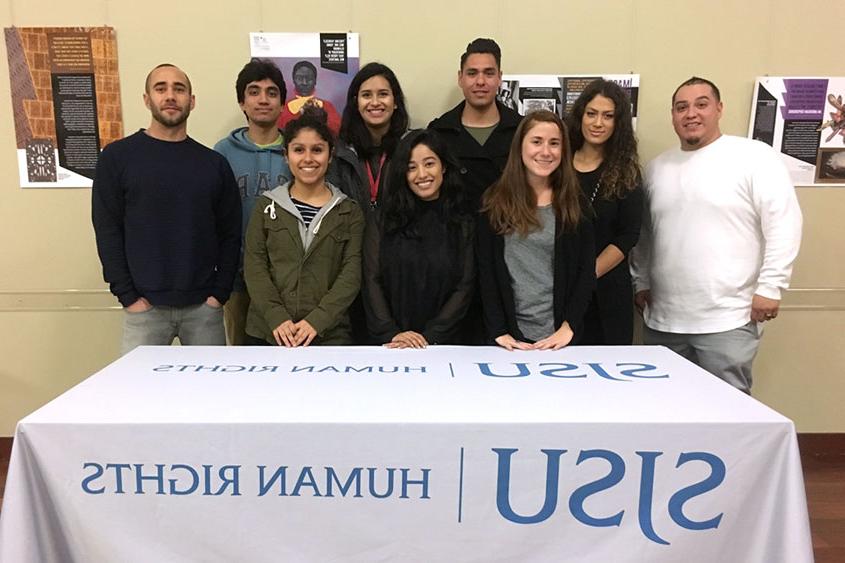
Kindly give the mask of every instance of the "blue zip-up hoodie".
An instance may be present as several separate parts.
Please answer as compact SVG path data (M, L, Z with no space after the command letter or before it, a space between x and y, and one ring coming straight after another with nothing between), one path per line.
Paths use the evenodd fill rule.
M242 221L241 251L238 272L234 285L234 291L246 291L243 275L243 234L246 230L248 222L257 199L264 192L286 183L292 178L288 165L282 154L282 144L261 149L247 137L248 127L243 127L234 130L214 146L214 150L221 154L228 160L237 182L242 203Z

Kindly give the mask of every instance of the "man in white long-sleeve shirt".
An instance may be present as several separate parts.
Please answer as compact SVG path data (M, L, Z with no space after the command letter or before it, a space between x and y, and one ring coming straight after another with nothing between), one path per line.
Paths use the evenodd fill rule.
M765 143L721 134L719 123L723 108L718 88L709 81L695 76L679 86L672 98L672 121L681 146L662 153L647 166L645 183L647 202L640 240L631 255L636 304L645 319L644 343L664 345L746 393L752 386L751 367L759 342L761 324L777 317L782 290L788 287L792 266L800 246L802 218L791 180L777 153Z

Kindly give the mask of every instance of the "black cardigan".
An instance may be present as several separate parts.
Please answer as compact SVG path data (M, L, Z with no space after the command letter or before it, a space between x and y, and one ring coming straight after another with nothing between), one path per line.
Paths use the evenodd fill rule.
M554 279L553 294L554 326L556 331L566 320L575 334L573 343L577 342L582 326L582 319L590 300L595 284L595 256L593 226L589 218L583 217L575 232L561 232L561 221L556 219L553 275ZM517 340L526 340L517 325L514 296L511 279L504 257L504 236L493 232L486 214L481 214L477 227L477 254L481 296L485 321L490 340L508 333Z
M629 252L638 241L642 216L643 192L639 184L634 190L627 192L623 198L605 199L597 195L592 203L595 216L593 220L595 233L596 255L600 253L610 244L615 245L625 256L622 262L598 279L593 304L587 313L595 316L589 324L594 327L601 327L600 334L585 334L584 344L609 344L630 345L633 340L633 293L628 261ZM585 197L589 198L602 171L601 167L595 171L584 173L577 173Z

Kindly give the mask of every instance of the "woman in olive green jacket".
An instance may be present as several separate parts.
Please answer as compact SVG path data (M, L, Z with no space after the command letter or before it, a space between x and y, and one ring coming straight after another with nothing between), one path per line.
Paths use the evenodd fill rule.
M365 220L358 205L324 179L334 144L331 134L321 117L308 113L287 125L284 132L286 155L294 180L261 195L253 211L245 237L244 267L246 283L251 300L245 332L260 342L290 347L310 345L344 345L352 342L347 310L359 291L361 280L361 246Z

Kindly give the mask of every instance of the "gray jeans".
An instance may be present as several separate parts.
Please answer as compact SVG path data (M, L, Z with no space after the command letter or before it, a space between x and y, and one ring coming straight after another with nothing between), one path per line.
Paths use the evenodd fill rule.
M203 302L202 304L183 307L153 306L150 310L138 313L125 312L122 348L122 353L125 354L140 345L170 345L177 336L183 345L226 345L223 318L223 308L210 306Z
M668 333L654 330L643 325L643 343L649 345L663 345L749 395L752 383L752 363L757 351L760 339L760 334L756 322L751 321L744 326L724 332L701 334Z

